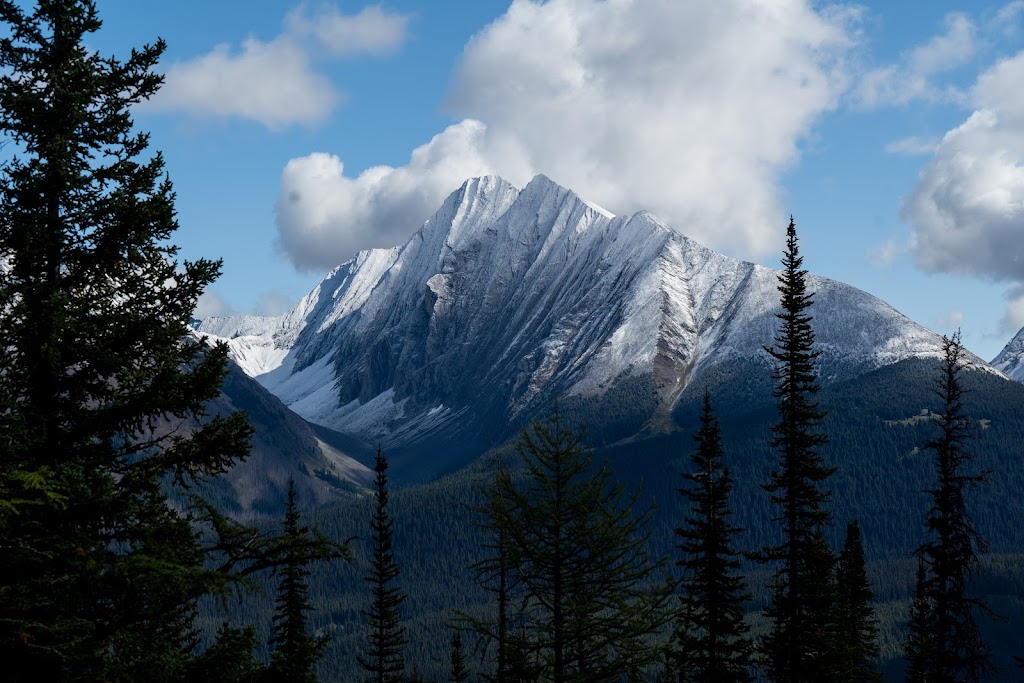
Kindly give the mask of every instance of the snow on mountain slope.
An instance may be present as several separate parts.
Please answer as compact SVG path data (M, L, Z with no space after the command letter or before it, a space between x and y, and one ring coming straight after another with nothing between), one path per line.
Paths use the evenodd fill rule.
M1018 382L1024 382L1024 327L1014 337L991 362L992 366Z
M777 271L727 257L703 247L646 212L616 217L591 205L542 175L520 191L499 177L472 178L448 198L434 216L400 248L362 252L332 272L290 312L278 318L210 319L198 324L197 331L228 340L234 358L251 375L305 419L390 448L410 446L438 436L452 441L456 433L483 441L499 438L510 423L547 411L555 397L599 398L630 379L646 381L664 418L689 384L728 366L741 376L754 370L769 383L769 359L761 347L772 340L776 329ZM874 297L842 283L811 276L808 284L816 293L815 328L824 380L840 380L911 356L938 355L941 339Z

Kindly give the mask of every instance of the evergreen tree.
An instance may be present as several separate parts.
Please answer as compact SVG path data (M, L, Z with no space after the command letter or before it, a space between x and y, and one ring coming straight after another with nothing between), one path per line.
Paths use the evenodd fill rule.
M404 674L405 666L403 649L406 643L405 628L401 625L400 606L406 597L397 583L400 572L399 567L393 556L393 532L394 522L388 511L388 485L387 472L388 464L384 453L378 448L375 460L375 507L372 521L371 542L372 546L370 572L363 578L371 587L371 599L370 608L362 614L367 617L369 629L367 649L358 659L359 664L369 675L365 680L369 683L401 683Z
M535 667L533 676L552 681L617 680L623 676L639 678L658 655L648 640L671 619L666 606L670 595L668 589L654 585L652 573L664 563L651 561L646 550L650 509L634 517L631 510L638 505L639 492L629 495L622 484L613 484L607 467L592 469L590 452L576 435L562 425L557 409L549 425L537 422L520 437L517 448L525 466L526 480L522 489L513 485L511 477L497 478L496 504L487 510L507 537L510 566L514 568L523 594L525 624L530 637L518 640L515 649L526 646L525 660Z
M926 566L924 592L931 606L932 644L935 659L933 681L940 683L980 680L992 670L988 651L975 618L975 610L988 610L982 599L969 595L968 584L979 565L979 555L987 546L970 517L967 504L967 492L989 482L988 472L970 472L974 457L967 448L967 441L973 437L972 421L964 409L961 375L967 362L958 331L950 338L944 337L940 377L935 391L943 407L936 423L940 432L925 444L924 449L934 452L935 484L928 491L933 501L925 519L925 528L931 538L916 550Z
M198 597L225 589L229 576L207 568L190 510L169 504L167 494L222 471L247 453L251 430L242 414L209 418L203 404L218 395L226 365L226 346L210 347L191 339L187 325L199 295L220 273L218 261L178 262L171 238L176 226L173 192L160 154L147 153L148 135L134 132L129 109L154 94L162 81L153 71L165 46L160 41L134 51L124 62L101 56L88 47L101 24L92 0L42 0L34 6L0 0L0 133L7 144L0 176L0 452L0 651L6 680L171 680L185 676L197 641L192 622Z
M510 632L513 582L507 535L499 523L503 516L503 503L497 492L511 487L511 482L502 481L510 476L503 467L496 472L494 482L483 491L484 504L474 510L477 518L476 525L484 532L486 540L482 548L487 555L469 568L475 573L477 583L486 591L493 594L495 609L493 619L479 619L460 612L459 618L467 628L478 634L486 643L495 645L495 674L490 680L506 683L511 680L510 645L512 637Z
M839 558L836 575L835 640L837 660L836 683L864 683L881 680L877 662L879 656L878 635L878 626L871 603L874 598L867 574L862 538L858 522L854 521L848 524L843 548Z
M469 678L469 672L466 666L463 652L461 631L455 629L452 633L450 655L450 672L449 681L452 683L465 683Z
M214 644L190 662L185 679L191 683L266 683L266 670L253 654L256 644L255 628L249 627L241 630L224 623L219 630Z
M760 559L780 563L773 577L771 604L765 613L772 625L760 646L769 678L778 682L794 683L827 680L833 662L827 628L819 623L832 609L820 610L827 604L833 587L823 578L830 577L834 558L822 539L822 530L831 520L825 506L831 494L823 485L835 468L827 467L816 450L828 441L820 429L824 414L813 399L819 389L815 367L814 334L808 309L813 305L813 294L807 291L806 276L799 253L795 224L791 218L779 281L782 312L777 314L779 329L773 346L764 348L776 362L774 395L777 400L779 420L773 427L772 447L779 452L779 461L765 487L779 511L772 519L782 523L783 539L780 544L763 548Z
M308 633L307 613L314 610L308 599L308 565L314 561L340 557L348 559L348 548L327 542L323 537L300 524L301 516L296 503L294 478L289 481L281 551L282 559L272 633L269 643L273 649L269 672L269 680L274 683L314 683L317 679L311 670L321 656L328 641L328 636L314 637Z
M667 652L663 662L656 672L654 679L654 683L680 683L680 673L678 668L679 662L679 653L673 650Z
M733 484L729 469L723 465L723 452L719 422L713 411L709 394L705 391L700 427L695 436L697 447L691 459L695 471L682 475L691 485L679 490L689 501L692 510L685 526L676 529L683 558L676 563L683 568L681 606L682 623L679 627L676 648L683 680L716 683L751 681L752 642L748 636L749 628L744 621L743 603L750 598L745 579L739 574L740 562L733 545L735 536L743 530L729 523L731 513L729 498Z
M915 586L915 596L911 605L910 618L907 635L904 644L904 657L908 663L906 674L906 683L928 683L933 680L935 660L934 641L933 610L926 591L926 571L923 557L919 555Z

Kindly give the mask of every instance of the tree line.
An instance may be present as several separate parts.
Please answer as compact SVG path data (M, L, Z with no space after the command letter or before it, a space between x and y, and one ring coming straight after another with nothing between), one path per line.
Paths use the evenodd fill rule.
M188 325L199 296L221 271L217 260L180 261L170 240L176 227L173 190L159 153L147 156L148 135L135 132L129 110L156 92L162 41L134 50L126 61L99 56L86 43L101 24L92 0L41 0L32 8L0 0L0 129L10 153L0 172L0 552L0 654L10 681L311 681L326 639L309 628L308 568L314 562L350 558L347 547L302 524L292 484L280 533L267 533L238 524L196 495L196 487L246 456L252 431L243 414L209 415L205 404L217 396L226 371L227 349L191 336ZM750 681L878 681L876 632L859 524L851 520L840 553L827 544L830 468L817 453L827 438L821 427L810 294L791 220L779 283L781 310L772 355L778 416L770 442L779 459L764 487L775 508L778 542L756 550L737 549L730 511L731 477L711 396L706 392L691 465L680 491L691 510L677 530L678 560L651 557L646 547L651 508L594 459L583 438L555 415L526 429L516 444L522 470L496 472L476 517L489 538L472 570L492 600L487 615L452 614L449 679L510 681ZM987 482L988 473L973 470L960 376L966 363L958 334L945 340L937 394L944 405L936 436L925 444L935 467L906 645L909 681L975 681L992 672L975 614L988 608L968 590L985 545L969 515L966 492ZM392 550L394 521L389 512L386 457L377 453L364 648L356 660L366 681L422 680L417 665L405 662L400 569ZM267 572L277 580L268 663L255 657L255 632L224 624L211 642L202 643L194 623L203 601L241 597ZM766 632L755 638L745 618L744 557L773 568Z

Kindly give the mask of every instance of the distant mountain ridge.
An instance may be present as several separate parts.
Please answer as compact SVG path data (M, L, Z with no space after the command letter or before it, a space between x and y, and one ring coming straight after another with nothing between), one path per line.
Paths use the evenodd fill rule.
M305 419L391 450L412 450L429 443L473 449L505 438L518 423L549 411L555 397L580 406L611 400L634 407L615 436L671 430L682 400L695 387L727 385L740 400L766 398L770 391L770 362L762 347L773 339L777 325L777 271L721 255L685 237L648 212L616 218L541 175L520 190L497 176L468 179L402 247L362 251L333 271L289 312L279 317L208 318L196 325L197 332L226 340L238 365ZM938 356L942 339L871 295L839 282L809 275L808 287L817 294L813 314L823 382L843 380L909 358ZM459 456L435 452L429 465L443 471L458 463Z
M1008 343L1003 349L991 362L992 366L1018 382L1024 382L1024 328L1022 328Z

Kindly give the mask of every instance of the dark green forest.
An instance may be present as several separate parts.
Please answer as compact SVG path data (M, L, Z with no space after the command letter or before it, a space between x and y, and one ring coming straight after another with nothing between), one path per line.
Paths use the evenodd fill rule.
M911 553L922 541L931 465L920 449L934 428L932 413L939 407L932 392L937 362L910 359L842 384L825 386L819 397L828 414L822 427L831 440L821 449L826 460L840 466L830 481L833 492L832 511L837 523L828 540L837 548L847 521L859 520L881 629L881 659L889 680L902 680L902 635L914 587L915 562ZM468 467L433 482L394 490L392 502L395 520L395 555L402 568L402 585L407 593L408 658L440 680L449 642L442 625L451 620L453 611L483 609L488 596L473 583L469 566L479 559L484 534L471 523L494 473L500 466L518 474L515 452L510 445L487 454ZM1012 681L1012 654L1024 650L1024 631L1018 627L1024 617L1024 553L1020 552L1024 477L1019 446L1024 436L1024 388L980 371L966 373L967 404L978 421L978 438L972 445L982 466L993 469L992 483L971 500L973 518L991 546L974 585L1003 619L982 623L998 664ZM644 500L656 503L649 542L652 555L676 557L674 530L688 511L677 490L689 465L696 412L690 425L671 435L596 451L595 462L607 461L620 480L643 487ZM774 408L767 407L753 413L721 416L724 449L735 480L732 502L736 525L744 528L736 543L743 549L759 548L774 533L765 492L760 487L772 463L767 443ZM351 544L356 557L354 564L315 571L310 581L319 604L312 622L335 635L321 666L324 681L349 670L364 636L361 614L367 596L359 581L366 552L362 541ZM343 539L364 534L371 503L364 499L324 507L312 513L326 536ZM765 603L767 574L762 567L744 562L754 598L747 606L755 628L763 625L757 614ZM243 612L256 624L261 612L252 605Z

